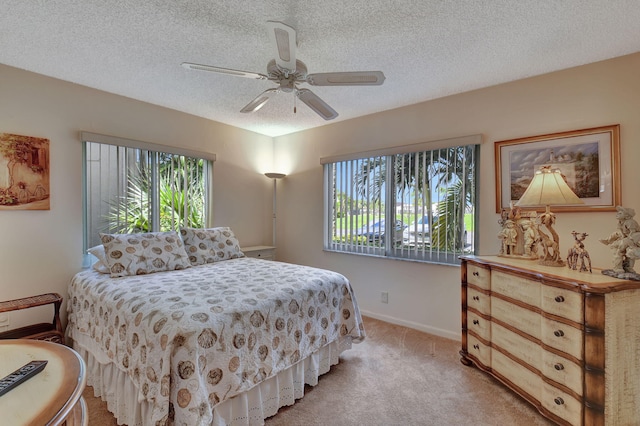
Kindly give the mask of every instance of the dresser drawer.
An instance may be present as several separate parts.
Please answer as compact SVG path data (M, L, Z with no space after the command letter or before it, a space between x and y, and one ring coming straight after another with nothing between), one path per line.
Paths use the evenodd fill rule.
M486 294L469 287L467 287L467 306L477 311L486 315L490 315L491 309L490 296Z
M541 317L539 313L523 308L496 297L491 297L491 317L520 330L536 339L540 339Z
M498 375L503 377L537 400L540 400L542 380L538 375L514 361L495 349L492 354L492 371Z
M575 357L578 359L583 359L583 335L582 331L574 327L546 318L542 319L541 337L542 343L552 347Z
M467 333L467 338L468 346L467 350L469 355L475 358L478 362L486 367L491 367L491 348L483 343L477 338L470 333Z
M541 370L541 352L543 351L538 344L498 324L492 323L491 331L492 341L492 349L500 348L505 352L509 353L539 371Z
M544 285L542 287L542 309L546 312L566 318L579 323L583 322L584 315L583 294L565 289Z
M550 379L567 387L579 395L583 394L583 378L582 368L573 362L565 358L548 351L542 350L542 371L545 376Z
M543 383L542 388L541 404L549 411L573 425L582 425L582 403L568 394L558 389L547 383Z
M522 277L504 273L499 271L493 271L491 275L491 288L492 292L501 294L535 307L539 308L541 295L540 283L526 279Z
M485 340L490 341L491 339L491 321L484 318L472 311L468 311L467 328L472 331L477 335Z
M489 269L478 266L473 264L467 263L467 282L485 290L490 290L490 279L491 273Z

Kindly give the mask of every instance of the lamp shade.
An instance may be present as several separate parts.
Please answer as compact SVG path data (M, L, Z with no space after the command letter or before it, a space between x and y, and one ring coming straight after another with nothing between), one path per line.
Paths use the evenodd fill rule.
M273 179L280 179L285 177L287 175L282 173L268 172L270 173L265 173L265 177L266 176Z
M583 202L571 189L566 183L562 174L558 169L553 170L546 165L536 172L528 187L516 204L518 206L543 206L558 205L583 204Z

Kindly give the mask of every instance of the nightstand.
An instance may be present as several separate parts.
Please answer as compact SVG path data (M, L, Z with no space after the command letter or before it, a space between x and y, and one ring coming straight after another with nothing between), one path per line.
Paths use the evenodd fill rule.
M248 257L258 258L266 260L275 260L275 255L276 247L272 246L251 246L242 248L243 253Z

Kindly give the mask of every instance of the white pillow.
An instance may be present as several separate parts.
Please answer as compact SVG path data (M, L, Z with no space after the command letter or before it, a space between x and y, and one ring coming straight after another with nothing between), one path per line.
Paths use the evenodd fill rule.
M180 228L180 234L184 242L186 252L192 265L198 265L231 259L240 258L245 256L241 250L240 245L231 228L227 227L218 227L214 228L203 229L189 228Z
M111 277L116 277L147 274L157 272L185 269L191 266L182 241L176 231L158 232L134 234L99 234L105 250L106 261L110 271Z
M97 261L93 263L92 267L95 271L106 274L110 273L104 247L103 245L99 245L90 248L86 251L90 254L96 257Z

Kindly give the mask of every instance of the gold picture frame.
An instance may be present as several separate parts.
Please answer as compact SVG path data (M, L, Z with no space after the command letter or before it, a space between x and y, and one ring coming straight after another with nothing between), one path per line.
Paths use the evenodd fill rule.
M619 124L499 141L494 143L495 157L496 213L500 213L518 199L526 189L535 171L542 165L550 165L561 170L569 185L584 203L583 205L561 206L554 206L554 212L605 211L615 211L615 207L621 204Z

